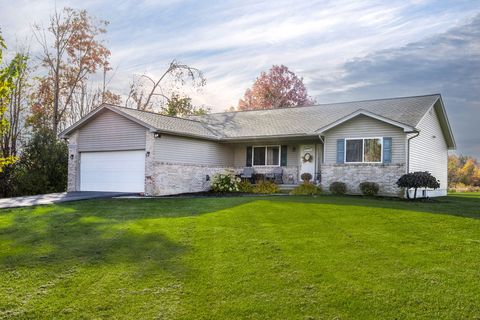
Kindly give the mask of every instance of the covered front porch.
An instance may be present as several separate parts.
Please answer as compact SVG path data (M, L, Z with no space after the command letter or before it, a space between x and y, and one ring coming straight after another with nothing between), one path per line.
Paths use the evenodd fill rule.
M301 175L308 172L312 177L311 181L319 184L321 179L320 168L323 162L324 150L324 145L321 137L313 137L308 139L294 139L268 140L262 141L256 140L233 144L234 156L234 166L237 170L237 174L243 179L248 179L251 183L255 184L261 181L268 180L280 185L290 185L295 186L301 182Z

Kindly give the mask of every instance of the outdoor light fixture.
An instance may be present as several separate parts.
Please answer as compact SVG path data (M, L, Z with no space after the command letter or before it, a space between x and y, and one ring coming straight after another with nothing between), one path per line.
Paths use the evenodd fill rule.
M206 181L210 181L210 176L208 175L206 175Z
M154 133L154 138L161 138L161 134L157 132Z
M146 153L146 157L149 157L150 155L150 151L147 151Z
M71 154L70 156L70 160L71 158L73 161L74 157L74 154Z

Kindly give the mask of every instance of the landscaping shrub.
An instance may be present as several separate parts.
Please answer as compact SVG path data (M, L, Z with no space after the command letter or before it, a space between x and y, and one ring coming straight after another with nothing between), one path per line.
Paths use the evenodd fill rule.
M361 183L360 183L359 187L363 195L370 196L374 196L378 194L379 190L379 186L377 183L373 182L363 182Z
M278 184L277 186L275 183L268 181L260 181L259 183L254 186L252 191L253 193L264 194L271 194L279 192Z
M292 195L313 195L320 194L322 190L321 191L321 187L314 185L316 184L310 183L303 183L294 188L290 193Z
M11 168L11 176L14 195L32 195L46 193L61 192L65 191L67 187L68 147L65 141L59 140L54 132L48 129L39 129L34 131L27 144L24 145L20 158Z
M242 193L251 193L253 190L253 186L249 181L245 180L238 182L238 191Z
M212 181L211 188L213 192L222 193L234 192L238 192L239 190L238 184L241 182L241 179L236 177L233 173L227 172L226 173L216 174L212 177Z
M408 190L413 188L415 190L414 195L414 200L417 196L417 188L427 188L436 189L440 187L439 181L433 176L428 172L424 172L419 172L407 173L400 177L396 184L398 187L407 189L407 198L410 199L410 195Z
M309 173L302 173L301 175L301 179L306 183L310 182L311 178L312 180L312 175Z
M334 182L330 184L329 188L330 192L334 194L341 195L345 194L347 190L346 184L342 182Z

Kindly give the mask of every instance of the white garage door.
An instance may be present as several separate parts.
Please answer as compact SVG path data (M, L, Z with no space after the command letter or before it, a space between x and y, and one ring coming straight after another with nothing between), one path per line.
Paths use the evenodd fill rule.
M103 152L82 152L80 158L80 191L105 191L128 192L144 192L145 166L145 150L139 151L125 151Z

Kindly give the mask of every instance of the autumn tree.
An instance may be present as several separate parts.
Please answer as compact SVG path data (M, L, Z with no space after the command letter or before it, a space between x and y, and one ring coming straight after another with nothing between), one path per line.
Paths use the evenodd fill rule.
M467 156L459 155L461 156L451 155L448 160L448 178L450 187L454 187L458 184L462 184L468 186L480 186L480 166L477 160L474 158Z
M106 31L107 22L103 20L98 20L88 15L85 10L77 10L66 8L60 12L56 11L51 17L47 29L35 24L34 31L35 38L42 48L41 60L42 65L47 71L46 76L40 79L36 104L34 106L34 111L41 112L48 115L51 120L51 128L56 135L60 127L64 126L67 114L71 111L75 95L80 87L85 82L89 75L96 73L99 69L104 70L109 68L108 63L110 52L104 45L100 38Z
M452 186L452 187L458 183L460 182L460 161L458 157L454 155L450 155L448 158L448 181L449 187Z
M459 172L460 178L460 182L464 183L466 185L473 185L473 180L475 175L478 170L478 168L474 159L468 159L460 170Z
M11 62L4 68L0 69L0 140L4 142L5 135L10 132L11 126L8 115L6 114L12 98L12 92L14 91L17 80L24 71L26 67L26 62L27 58L21 54L17 54ZM0 173L2 172L4 167L14 162L16 159L15 155L12 155L11 150L6 150L6 148L2 148L0 156ZM0 64L2 64L3 58L3 52L6 48L6 44L0 33Z
M129 93L125 102L125 106L144 111L157 111L166 108L168 113L168 103L171 106L175 105L190 104L189 100L182 101L178 93L181 87L185 85L189 82L193 88L197 88L202 87L206 84L206 80L202 72L198 69L174 60L172 60L166 70L157 78L145 74L135 77L130 85ZM175 100L171 101L172 97Z
M300 78L291 71L285 65L273 65L271 69L267 72L262 72L255 81L252 87L246 90L243 98L238 102L238 110L273 109L278 108L302 106L314 104L315 100L308 96L307 90L303 82L303 78Z

